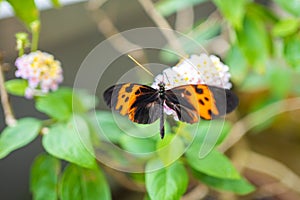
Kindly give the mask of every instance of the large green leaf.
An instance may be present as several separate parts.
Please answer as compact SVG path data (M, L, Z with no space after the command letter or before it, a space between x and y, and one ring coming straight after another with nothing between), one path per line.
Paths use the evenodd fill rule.
M213 0L213 1L226 19L235 27L239 29L242 27L242 23L245 13L245 7L249 1L250 0L237 0L239 1L233 0L225 0L227 1L221 0Z
M115 116L112 112L104 111L98 111L89 115L89 120L93 130L97 136L101 138L101 140L108 140L115 143L119 143L121 138L125 134L124 132L129 126L132 122L131 122L125 117L120 116L119 114L115 114Z
M13 8L16 16L24 23L29 27L32 22L39 20L39 12L35 4L34 0L7 0L7 2L9 2Z
M2 158L8 155L9 153L26 145L32 141L37 137L41 127L41 124L39 120L32 118L24 118L22 119L17 121L17 124L13 127L9 127L5 128L3 132L0 135L0 158Z
M146 177L145 175L146 183L146 188L150 198L153 200L161 199L168 200L179 200L180 198L185 192L187 188L188 182L188 176L186 170L182 164L178 162L176 162L171 165L167 167L159 169L159 170L151 172L146 172ZM149 162L146 167L146 170L153 169L153 165L157 165L156 164L155 162Z
M89 94L89 92L85 90L81 90L77 89L73 91L72 108L74 112L79 113L85 112L92 109L96 109L95 108L98 103L98 98L93 95Z
M83 119L78 116L73 117L67 124L61 123L62 124L57 124L49 128L49 132L43 137L43 145L47 152L52 155L56 157L60 158L84 167L91 168L95 167L96 161L95 163L95 158L92 145L90 140L89 129L86 123Z
M60 197L63 200L81 200L85 199L90 200L98 199L105 200L110 200L111 196L109 186L103 174L99 168L91 169L82 168L78 166L74 165L70 165L66 167L61 180Z
M173 134L167 134L163 140L158 140L157 143L157 152L158 156L162 161L164 164L166 166L173 162L179 158L183 155L185 148L184 142L183 142L182 138L177 135Z
M222 120L218 120L208 121L202 120L198 123L192 124L192 125L184 123L180 123L179 127L176 132L176 133L181 135L187 139L188 139L189 143L191 143L189 148L193 148L198 150L199 151L205 143L205 146L211 146L212 148L222 143L223 140L225 139L229 132L231 127L230 123Z
M140 124L134 123L127 118L115 113L104 111L100 111L93 114L89 115L89 118L93 127L95 130L103 140L109 140L116 143L120 143L121 138L125 143L127 139L122 137L126 134L133 137L141 138L141 140L144 138L148 138L152 140L156 140L159 139L159 121L151 124ZM165 123L166 132L169 131L170 127L168 123Z
M36 101L36 109L48 115L53 118L58 120L65 121L69 119L71 117L72 113L72 89L62 88L54 92L48 94L44 96L38 97Z
M209 186L218 190L228 191L233 192L240 195L244 195L253 192L255 189L256 188L243 178L237 179L224 179L211 176L205 174L197 171L193 171L194 177L198 179L203 183Z
M214 149L205 157L201 159L199 157L199 149L196 149L192 148L187 151L186 155L187 161L190 166L197 171L213 177L225 179L240 179L240 177L239 173L235 168L227 157L221 153Z
M208 1L206 0L191 0L187 1L179 0L159 0L155 5L155 7L162 15L167 16L168 16L174 13L187 7L192 6L196 4L198 4Z
M263 21L261 19L254 15L249 14L247 15L246 15L244 20L243 29L237 31L238 44L244 55L247 59L249 64L256 69L260 73L265 71L265 64L271 50L270 49L270 39Z
M19 96L23 96L25 95L25 91L28 86L28 82L26 80L20 79L12 79L14 80L10 80L5 82L5 86L8 92L11 94Z
M155 149L156 141L152 138L138 138L126 135L122 135L120 139L120 144L123 149L131 153L140 154L145 154L150 153L148 154L155 152L156 148Z
M300 11L299 13L300 7L300 1L298 0L274 0L277 4L285 10L294 15L299 17L300 15Z
M71 117L73 113L83 113L96 106L97 101L95 97L88 94L84 91L76 91L69 88L61 88L56 91L43 96L37 98L36 105L37 110L46 114L55 119L62 121L66 121Z
M30 188L33 195L33 199L36 200L44 200L46 196L48 200L57 200L58 198L58 193L57 189L58 181L58 174L59 176L61 166L59 160L49 155L43 154L39 156L34 160L31 170L31 177Z

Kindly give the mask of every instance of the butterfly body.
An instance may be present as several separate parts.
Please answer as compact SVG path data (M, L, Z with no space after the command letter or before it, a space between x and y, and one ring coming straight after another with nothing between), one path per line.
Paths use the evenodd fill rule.
M122 115L127 115L131 121L142 124L150 124L160 118L160 134L162 139L164 136L164 111L165 107L172 109L176 114L179 120L189 123L197 123L201 117L206 120L210 120L226 114L230 112L236 108L238 104L238 99L236 95L229 90L213 86L210 86L202 84L191 84L175 87L168 90L165 89L165 84L162 82L158 84L158 89L155 89L149 86L135 83L125 83L112 86L104 92L104 99L107 105L114 110L119 112Z

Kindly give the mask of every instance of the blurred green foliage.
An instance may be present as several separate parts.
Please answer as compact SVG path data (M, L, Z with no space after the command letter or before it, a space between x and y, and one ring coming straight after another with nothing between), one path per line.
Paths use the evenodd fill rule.
M199 150L202 144L206 142L207 130L210 125L208 121L193 125L189 125L177 122L175 126L166 123L166 135L164 140L160 140L158 134L158 123L147 125L134 125L126 119L119 116L117 120L111 112L102 111L92 112L97 102L96 97L70 88L62 88L45 96L36 97L35 102L36 109L49 117L46 121L29 118L20 119L15 127L7 127L0 135L0 158L4 158L11 152L26 145L37 137L39 133L43 136L42 143L47 154L43 154L36 158L32 166L31 177L31 190L34 199L42 199L46 195L51 199L111 199L110 189L106 179L96 161L93 146L99 146L99 140L112 142L119 147L129 152L140 154L146 157L148 152L156 152L156 159L150 160L145 167L150 169L158 163L164 167L156 171L150 171L138 178L132 175L132 180L144 184L147 191L146 199L180 199L187 189L190 176L215 189L228 191L242 195L255 191L255 187L242 177L227 156L218 151L217 147L225 140L231 128L231 122L218 122L214 125L223 128L217 140L211 143L212 151L204 158L199 160ZM267 98L262 98L252 104L250 110L266 109L257 116L251 122L264 128L271 125L272 121L268 120L275 110L268 111L268 104L290 96L296 96L300 94L299 86L300 64L300 3L296 0L275 0L271 2L286 13L282 15L269 6L249 0L192 0L188 1L176 0L160 0L155 3L156 8L163 16L168 17L185 8L195 6L205 2L210 2L214 4L220 17L215 20L210 19L198 21L186 34L204 46L217 37L227 35L229 46L226 53L223 57L226 64L230 66L231 77L237 91L251 93L265 91ZM16 15L29 29L34 37L38 39L39 27L39 13L33 0L24 1L20 0L5 0L12 5ZM7 91L13 95L24 96L27 82L19 79L6 82ZM193 44L187 43L179 37L179 41L188 54L194 50ZM124 132L136 133L145 137L157 130L157 134L146 139L130 137ZM113 152L108 152L112 160L120 160L125 163L127 159ZM162 52L163 58L169 61L176 58ZM65 169L61 167L60 159L70 162ZM59 0L52 0L52 4L56 7L60 7ZM182 154L186 147L186 143L194 139L186 152ZM190 134L197 128L196 135Z
M249 0L227 1L217 0L213 0L218 12L222 15L222 18L215 17L215 21L211 16L207 21L201 19L191 30L187 30L187 35L191 37L204 47L217 36L229 35L229 42L230 46L224 59L230 68L233 83L240 89L244 91L259 91L263 89L269 89L271 93L275 92L277 99L291 94L298 95L295 90L291 90L291 82L299 84L299 80L296 76L300 76L300 61L299 57L300 53L300 37L299 33L300 27L299 10L300 2L295 0L291 1L278 0L274 1L266 1L267 4L262 4ZM188 6L187 1L180 7L176 7L181 4L174 5L174 9L170 8L167 13L164 8L173 4L178 1L168 0L161 0L156 3L157 8L163 15L168 16L175 13L180 9L195 5L195 1L191 1ZM189 53L194 53L195 48L179 39L185 51ZM177 58L162 51L162 58L168 61L175 61ZM276 11L275 6L282 8L281 12L287 12L284 14ZM215 27L219 27L219 31L215 31ZM208 2L206 1L200 1L198 3ZM280 89L276 89L275 83Z

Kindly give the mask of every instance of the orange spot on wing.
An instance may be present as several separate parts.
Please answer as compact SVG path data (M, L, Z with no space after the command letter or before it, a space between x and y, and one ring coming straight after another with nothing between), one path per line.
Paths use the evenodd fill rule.
M197 102L197 111L202 118L207 119L212 119L212 114L217 115L219 115L219 112L216 106L216 102L213 94L206 85L195 85L195 94ZM200 93L199 94L199 90L201 90L204 92Z
M128 83L123 85L122 86L118 92L117 97L117 102L115 108L115 109L119 111L121 115L127 115L132 104L133 104L136 99L135 91L138 90L140 86Z
M213 115L217 115L220 113L219 112L216 106L216 102L213 94L206 85L199 84L197 85L187 85L176 87L176 90L182 90L182 92L179 97L185 98L187 102L193 106L198 116L195 115L191 113L190 115L192 119L193 120L188 123L194 123L198 121L198 117L199 116L203 118L208 120L212 119L212 113Z

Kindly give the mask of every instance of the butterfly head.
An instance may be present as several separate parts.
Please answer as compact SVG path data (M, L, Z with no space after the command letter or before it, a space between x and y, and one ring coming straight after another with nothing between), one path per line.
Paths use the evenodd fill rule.
M158 85L159 87L160 88L165 87L165 83L161 81Z
M160 96L164 96L165 89L165 85L164 82L161 82L158 84L159 88L159 92Z

